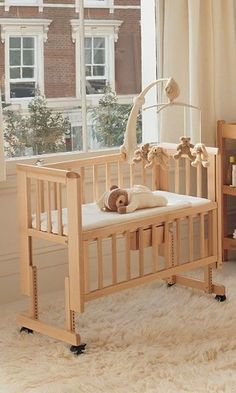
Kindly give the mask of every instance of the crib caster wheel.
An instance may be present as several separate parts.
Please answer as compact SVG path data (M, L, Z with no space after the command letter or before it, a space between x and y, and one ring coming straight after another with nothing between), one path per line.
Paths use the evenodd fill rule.
M226 296L224 295L216 295L215 298L218 302L222 302L226 300Z
M70 347L70 351L76 355L78 355L83 354L85 350L86 344L84 343L85 344L81 344L77 346L73 345Z
M30 334L33 334L34 333L33 330L26 327L21 327L20 332L20 333L23 332Z

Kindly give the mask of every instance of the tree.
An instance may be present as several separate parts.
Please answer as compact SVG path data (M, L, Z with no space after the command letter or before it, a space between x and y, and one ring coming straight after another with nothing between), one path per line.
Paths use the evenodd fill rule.
M6 143L6 149L8 157L13 157L26 155L26 148L31 148L33 156L46 153L53 153L66 150L65 143L65 136L70 130L70 124L68 118L64 118L60 112L54 112L52 109L48 108L45 97L38 92L38 93L28 105L28 114L24 116L17 112L7 109L4 110L4 116L5 128L4 135Z
M90 110L93 123L93 129L94 135L97 140L102 146L109 147L114 147L122 145L123 141L124 134L130 111L132 107L131 105L117 103L118 99L115 93L111 90L110 86L107 86L105 93L99 101L98 106ZM141 114L139 114L137 125L137 135L138 143L142 142L141 141L141 136L142 132L141 127Z

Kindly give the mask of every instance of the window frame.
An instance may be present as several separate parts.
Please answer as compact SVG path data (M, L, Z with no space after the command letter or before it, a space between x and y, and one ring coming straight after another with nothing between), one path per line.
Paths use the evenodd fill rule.
M91 65L92 69L95 65L96 66L93 62L94 50L94 42L93 44L94 38L104 38L105 48L104 47L105 55L104 68L105 70L104 75L100 76L86 76L86 81L95 80L106 80L106 84L109 83L111 84L109 80L109 67L108 65L110 60L109 57L109 38L108 36L98 35L88 35L86 34L85 38L91 38L92 40L92 60ZM104 93L96 93L94 94L87 94L87 96L98 96ZM85 63L85 67L87 65L86 61Z
M10 48L9 43L10 37L35 37L35 74L36 86L38 86L42 94L44 94L44 44L47 40L47 34L51 20L41 19L6 19L0 18L1 30L1 39L4 44L5 42L5 97L6 103L18 103L26 101L27 102L32 99L32 97L12 98L10 96L10 73L9 54Z
M10 7L14 6L35 7L39 7L39 11L42 12L43 10L43 0L5 0L5 4L4 2L5 7L5 11L9 11Z
M38 55L37 57L38 49L38 41L36 36L27 36L9 35L8 40L8 68L9 92L9 96L11 100L18 100L24 98L24 97L19 97L15 98L11 97L11 89L10 87L11 83L15 83L15 84L23 82L28 83L35 83L35 88L37 87L38 83ZM34 42L34 47L32 48L34 51L34 65L29 67L34 69L34 77L30 78L22 78L24 77L16 78L11 78L10 74L11 72L11 68L16 66L11 66L10 63L10 51L11 53L10 39L15 37L16 38L20 38L22 43L24 37L26 37L33 38ZM24 49L21 43L20 51L21 57L21 63L18 67L23 68L23 51ZM32 99L32 97L25 97L26 100L27 99Z
M106 51L106 64L108 64L106 74L107 72L107 80L113 90L115 89L115 43L117 42L119 29L123 22L124 21L118 20L96 20L98 19L88 20L88 19L84 21L85 33L85 37L105 37ZM80 20L76 19L71 20L72 32L72 40L75 44L76 74L76 97L80 98L81 85L80 80L80 53L79 30L79 21ZM94 98L98 98L102 96L102 92L101 94L87 94L87 97Z

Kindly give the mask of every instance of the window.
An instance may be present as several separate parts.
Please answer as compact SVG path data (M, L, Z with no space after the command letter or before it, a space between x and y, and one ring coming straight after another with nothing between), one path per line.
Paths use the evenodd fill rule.
M84 7L91 8L110 8L110 7L112 8L114 4L114 0L84 0Z
M44 90L44 43L47 39L47 32L51 21L42 19L15 19L11 18L7 19L0 18L1 32L1 38L3 43L5 43L5 97L6 103L28 99L34 97L36 89L39 89L43 94Z
M36 48L36 41L35 37L25 37L9 36L9 82L10 98L34 97L36 88L37 87L36 74L35 54Z
M43 9L43 0L5 0L5 10L8 11L9 11L10 6L38 6L40 11L44 10Z
M85 20L85 54L86 76L86 91L88 95L93 95L102 94L106 86L109 84L114 91L115 89L115 43L118 39L118 34L122 21L116 20L97 20ZM72 39L76 46L76 83L77 97L80 97L80 63L79 32L79 20L71 20L72 30Z
M85 37L85 54L86 76L86 90L87 94L99 94L103 93L107 84L107 70L106 63L107 65L106 58L106 37Z

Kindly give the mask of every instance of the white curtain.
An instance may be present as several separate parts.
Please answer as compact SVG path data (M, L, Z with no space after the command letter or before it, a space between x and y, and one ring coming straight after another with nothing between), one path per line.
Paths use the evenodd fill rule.
M156 13L161 16L157 22L158 33L162 38L162 46L159 50L161 54L158 67L158 77L172 76L178 81L181 91L181 96L177 99L202 108L202 141L208 145L215 145L216 125L216 120L236 121L236 45L235 0L157 0L156 4L160 12ZM176 135L183 136L183 112L179 109L175 108L162 113L161 140L176 141ZM198 142L200 137L197 118L197 113L186 116L189 126L188 131L194 142Z
M3 135L3 124L2 107L2 102L1 87L0 90L0 181L4 181L6 178L6 171L4 155Z

